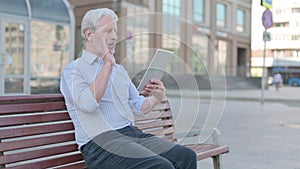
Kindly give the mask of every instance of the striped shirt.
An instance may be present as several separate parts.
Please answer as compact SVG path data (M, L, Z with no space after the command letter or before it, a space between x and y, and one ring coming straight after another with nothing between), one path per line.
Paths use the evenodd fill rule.
M72 62L65 67L61 75L61 79L60 88L61 92L64 96L69 114L74 124L76 141L79 146L79 148L96 136L106 131L119 129L129 125L133 125L133 113L139 116L143 116L143 114L140 110L145 98L139 95L139 93L134 85L131 81L126 70L121 65L115 64L111 73L108 84L103 96L99 103L95 100L92 93L89 88L89 86L95 79L100 72L104 63L103 59L87 51L83 50L81 57Z

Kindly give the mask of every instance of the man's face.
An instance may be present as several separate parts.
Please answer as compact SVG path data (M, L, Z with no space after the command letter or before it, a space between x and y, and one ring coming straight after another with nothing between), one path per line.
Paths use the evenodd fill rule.
M102 55L103 55L110 50L113 52L116 44L117 36L117 27L116 20L115 20L110 16L103 16L99 21L99 25L96 30L95 33L95 35L93 39L95 49L97 50L97 53L99 53Z

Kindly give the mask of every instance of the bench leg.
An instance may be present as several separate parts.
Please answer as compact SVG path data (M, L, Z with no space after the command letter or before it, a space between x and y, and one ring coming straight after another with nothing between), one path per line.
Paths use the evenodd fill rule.
M213 163L214 169L221 169L220 155L219 155L212 157L213 159Z

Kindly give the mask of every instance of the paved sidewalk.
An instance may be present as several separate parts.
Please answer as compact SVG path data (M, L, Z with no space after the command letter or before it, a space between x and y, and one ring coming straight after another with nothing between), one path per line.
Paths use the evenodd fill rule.
M292 106L278 102L267 102L262 106L260 102L250 101L244 101L228 100L226 104L223 116L218 127L221 132L221 143L229 145L230 149L230 153L223 156L223 165L224 169L300 169L300 108L299 101L297 106Z
M182 114L176 119L178 128L185 127L195 119L194 117L184 113L197 109L200 114L209 111L212 97L217 100L224 101L225 105L222 117L218 127L221 132L220 143L229 145L230 149L230 153L222 156L222 161L223 169L300 169L300 87L282 87L278 91L272 86L264 92L264 105L261 104L261 90L238 90L216 91L213 95L211 91L189 91L191 90L178 91L172 90L167 92L169 97L178 105L182 104ZM211 158L198 162L198 169L212 169L212 164ZM199 117L194 124L200 126L204 123ZM183 97L187 102L182 101Z

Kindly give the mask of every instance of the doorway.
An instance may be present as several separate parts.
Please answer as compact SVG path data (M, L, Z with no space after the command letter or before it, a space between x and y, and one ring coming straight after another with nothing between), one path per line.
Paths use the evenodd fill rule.
M246 71L247 67L247 58L246 60L247 52L245 51L248 51L244 48L238 48L237 51L237 76L245 77L246 75L247 69Z

